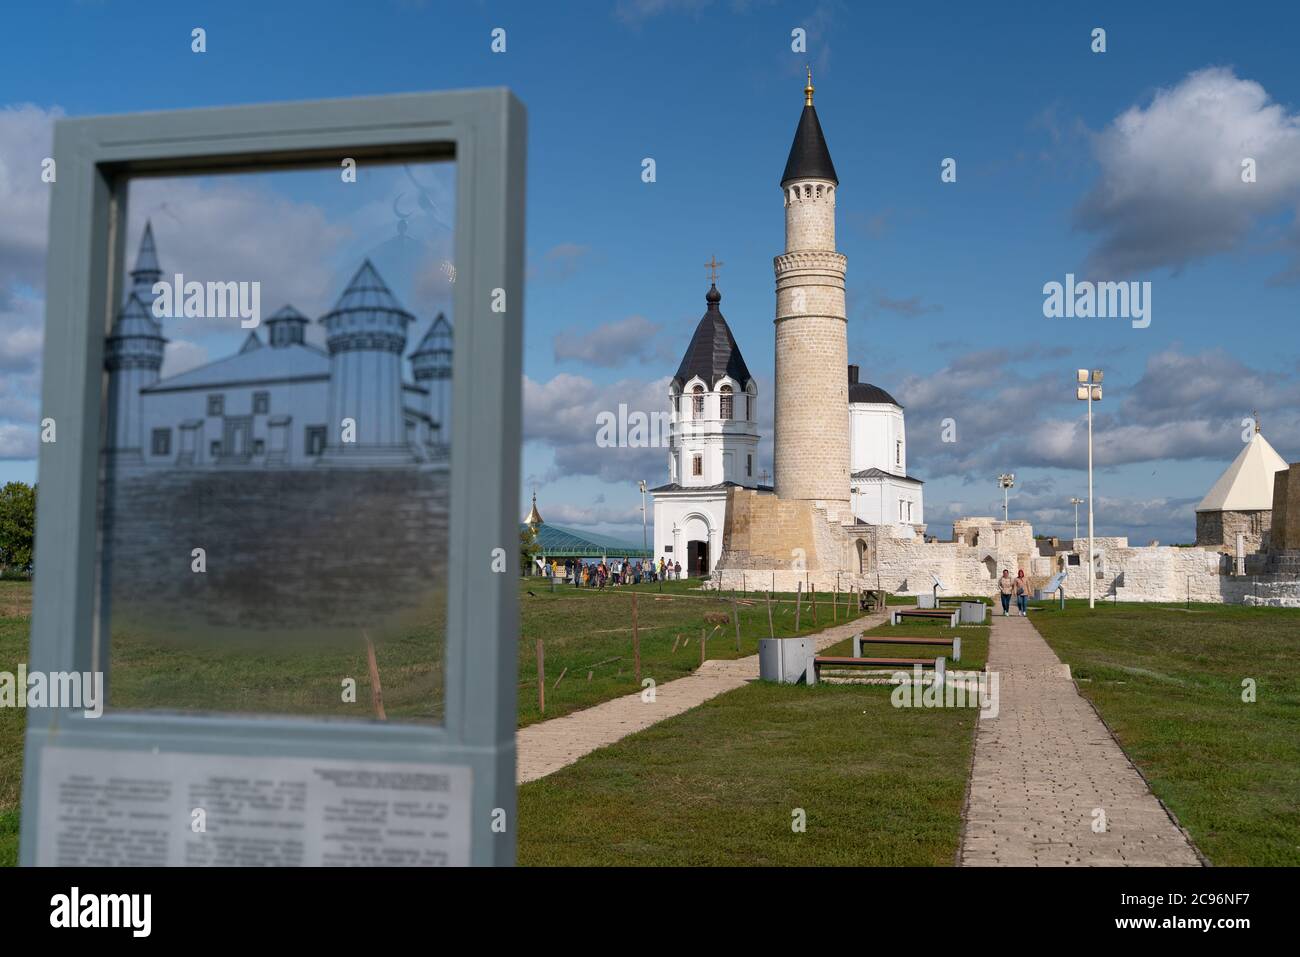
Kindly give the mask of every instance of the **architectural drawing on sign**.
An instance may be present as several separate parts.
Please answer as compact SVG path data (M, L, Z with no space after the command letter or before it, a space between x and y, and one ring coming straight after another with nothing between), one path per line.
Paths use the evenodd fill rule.
M113 470L160 469L355 467L418 467L445 465L450 443L447 428L452 357L452 326L439 314L410 358L413 382L405 379L403 358L414 317L397 300L369 260L362 263L330 311L316 320L325 328L327 351L306 342L305 331L311 320L287 303L264 322L265 330L252 329L236 353L164 379L159 378L166 341L162 324L153 316L153 286L162 276L151 224L146 225L126 298L105 343L105 365L109 381L109 430L105 455Z

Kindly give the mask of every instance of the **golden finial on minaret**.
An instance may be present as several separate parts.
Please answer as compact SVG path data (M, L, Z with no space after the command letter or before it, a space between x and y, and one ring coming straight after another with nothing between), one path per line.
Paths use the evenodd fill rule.
M1252 410L1252 417L1254 421L1254 430L1257 435L1261 432L1258 410Z
M809 65L807 68L807 85L804 90L805 94L805 105L809 106L813 105L813 100L814 88L811 77L811 69Z

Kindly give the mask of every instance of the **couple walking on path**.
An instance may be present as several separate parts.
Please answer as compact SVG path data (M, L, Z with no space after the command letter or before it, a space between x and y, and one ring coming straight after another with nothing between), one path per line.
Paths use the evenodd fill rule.
M999 588L1004 617L1010 614L1010 602L1013 595L1015 596L1019 615L1025 618L1029 591L1029 583L1022 568L1018 571L1018 575L1015 579L1011 578L1007 569L1003 569L1002 576L999 580Z

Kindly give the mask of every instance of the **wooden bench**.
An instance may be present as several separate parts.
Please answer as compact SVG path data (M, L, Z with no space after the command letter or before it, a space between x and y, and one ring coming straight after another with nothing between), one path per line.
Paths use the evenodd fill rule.
M862 646L866 644L895 645L949 646L951 650L951 656L954 662L960 661L961 655L961 636L943 637L908 638L896 637L870 637L860 634L853 637L853 654L856 659L862 657Z
M810 686L819 683L821 669L825 667L834 668L860 667L878 669L890 668L895 669L919 667L926 668L933 668L935 673L935 683L942 689L945 680L946 668L945 659L941 656L934 659L870 657L814 656L807 676Z
M939 609L921 609L913 607L890 609L890 626L896 625L906 618L941 620L948 620L950 627L956 628L960 615L960 609L947 610Z

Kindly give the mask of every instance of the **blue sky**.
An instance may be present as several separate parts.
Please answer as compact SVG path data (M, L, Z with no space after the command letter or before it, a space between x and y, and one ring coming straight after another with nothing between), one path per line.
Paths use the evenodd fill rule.
M1104 367L1107 389L1097 423L1098 529L1145 541L1191 541L1194 505L1241 447L1241 419L1258 407L1266 435L1287 460L1300 459L1300 379L1294 331L1300 282L1300 75L1293 64L1298 12L1281 2L1239 10L1208 3L1128 4L871 5L645 1L565 4L374 3L49 3L6 12L0 44L0 463L0 479L33 477L45 204L37 171L51 117L505 84L529 111L524 477L549 521L639 539L637 480L667 481L664 451L595 448L595 413L619 405L656 410L704 303L706 259L722 259L722 308L763 391L760 409L770 422L774 257L784 242L779 179L801 107L804 64L812 64L819 113L839 175L839 249L847 255L850 359L907 406L911 472L924 479L931 532L961 514L994 514L999 471L1017 472L1011 517L1030 517L1039 531L1071 534L1070 496L1084 494L1081 411L1070 386L1076 366ZM1143 330L1121 320L1045 319L1042 286L1069 273L1152 282L1152 325ZM1258 182L1240 183L1241 157L1256 158ZM206 29L208 53L191 53L190 30ZM956 419L958 442L940 442L941 420ZM957 159L957 182L939 181L943 158ZM1092 28L1106 28L1106 53L1090 52ZM490 52L492 28L506 29L506 53ZM807 53L791 52L791 30L807 30ZM641 182L643 158L655 159L657 182ZM770 433L764 434L759 467L771 467Z

